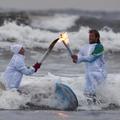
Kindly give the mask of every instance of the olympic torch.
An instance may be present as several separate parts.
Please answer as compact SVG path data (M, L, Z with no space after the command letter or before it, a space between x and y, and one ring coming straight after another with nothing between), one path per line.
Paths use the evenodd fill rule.
M67 32L63 32L65 33L61 33L59 37L59 40L63 42L63 43L67 49L70 56L72 56L72 50L70 48L69 44L69 40Z

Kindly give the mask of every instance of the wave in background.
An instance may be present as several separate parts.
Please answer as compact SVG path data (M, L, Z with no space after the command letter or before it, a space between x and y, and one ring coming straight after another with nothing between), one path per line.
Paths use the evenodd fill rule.
M35 48L47 49L50 43L59 36L60 32L52 32L47 30L37 29L30 27L31 26L18 25L14 22L5 22L3 26L0 27L0 47L6 49L12 44L16 43L20 43L24 45L28 48L30 49ZM112 29L106 30L102 29L104 30L99 30L101 37L101 41L105 47L105 50L108 51L120 51L120 43L119 41L120 37L120 32L116 33L111 30ZM88 43L88 32L90 28L88 27L80 27L80 29L76 32L69 32L68 30L68 33L70 41L70 46L73 50L77 49L78 50L80 46L81 46L86 43ZM54 24L59 24L59 26L62 25L64 29L64 31L66 31L65 28L67 29L68 25L65 24L65 25L57 20L59 18L56 18L56 21L54 18L54 23L51 25L52 24L43 20L42 23L44 23L46 27L50 26L54 26ZM58 43L55 48L54 50L63 49L65 49L65 47L60 43ZM74 23L75 22L70 22L75 20L74 16L69 22L70 23L66 23L70 25L71 27Z
M105 86L101 86L97 91L98 98L102 100L104 104L101 104L100 109L106 106L110 103L114 103L120 106L119 83L120 76L118 71L120 67L119 63L120 41L119 43L120 36L119 23L120 17L119 13L104 14L104 13L100 14L96 13L82 12L80 13L72 10L72 13L66 12L57 13L53 12L48 12L39 14L35 13L29 14L30 23L26 25L20 24L16 21L11 21L9 20L2 22L5 23L0 26L0 48L1 52L6 53L5 50L9 51L9 47L13 44L18 43L22 44L32 51L42 50L46 51L49 46L51 42L59 36L60 32L68 32L69 37L70 41L70 46L72 50L78 50L80 46L84 45L84 44L88 43L88 33L89 29L94 28L98 29L100 33L102 42L105 47L105 52L114 52L115 54L109 57L110 63L110 67L108 67L112 72L108 76ZM25 106L26 102L31 102L37 105L47 105L52 107L56 107L57 103L54 97L55 82L61 82L70 86L77 96L79 103L80 110L83 105L87 106L86 105L86 99L83 94L84 82L84 75L79 73L79 69L83 68L79 66L74 66L72 63L68 64L68 62L65 58L66 54L64 54L57 56L56 54L52 54L52 59L49 58L49 64L46 64L45 68L45 72L49 70L57 74L58 72L62 73L58 76L50 74L45 74L43 76L37 75L29 77L24 77L21 86L26 93L27 91L27 95L20 95L19 93L11 91L5 91L1 93L0 98L0 109L18 109L22 106ZM53 51L59 52L63 50L63 51L67 51L63 44L58 42L54 48ZM5 62L3 66L4 67L8 61L8 57L0 56L2 61L3 59ZM76 72L79 76L75 77ZM44 66L40 72L42 73ZM117 69L118 74L115 73ZM59 77L64 76L64 73L66 77ZM35 55L34 58L38 58ZM76 67L77 69L73 68Z

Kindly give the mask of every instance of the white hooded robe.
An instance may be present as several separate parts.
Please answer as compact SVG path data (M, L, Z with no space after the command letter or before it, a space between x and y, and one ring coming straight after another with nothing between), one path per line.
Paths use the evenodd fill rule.
M11 50L14 54L4 73L4 84L6 88L6 89L10 89L14 88L18 89L20 85L23 75L30 75L34 73L35 71L35 69L33 67L29 68L26 67L24 60L24 55L19 54L19 52L22 47L22 45L13 45L11 48Z

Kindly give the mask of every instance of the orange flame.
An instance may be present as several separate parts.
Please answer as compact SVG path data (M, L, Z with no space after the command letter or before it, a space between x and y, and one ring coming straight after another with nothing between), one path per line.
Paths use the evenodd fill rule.
M64 41L66 44L69 44L69 40L67 32L64 32L60 34L59 39L60 42Z

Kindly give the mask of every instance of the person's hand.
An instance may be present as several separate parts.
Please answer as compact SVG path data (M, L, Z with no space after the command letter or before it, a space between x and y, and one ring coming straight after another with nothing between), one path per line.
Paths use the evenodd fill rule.
M71 56L74 63L77 63L77 59L78 59L77 55L73 55Z
M35 63L33 66L35 70L36 73L38 69L39 69L41 65L41 63Z

